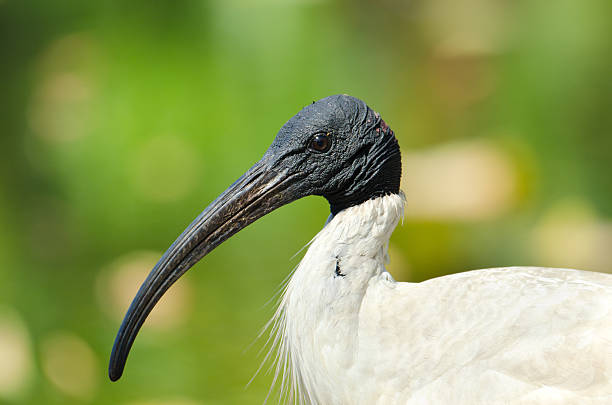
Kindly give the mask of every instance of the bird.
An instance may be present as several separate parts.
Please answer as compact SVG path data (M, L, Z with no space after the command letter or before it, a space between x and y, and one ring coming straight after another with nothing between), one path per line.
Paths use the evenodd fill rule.
M468 271L418 282L397 282L386 269L389 259L389 238L403 216L406 197L400 189L402 166L399 145L394 133L384 120L362 100L346 95L333 95L309 104L283 125L262 158L198 215L161 257L138 291L118 331L110 357L109 376L114 382L121 377L135 337L157 301L188 269L231 236L273 210L306 196L321 196L328 200L331 212L322 230L315 236L284 289L277 309L270 322L274 382L280 385L280 401L310 404L506 405L547 404L612 404L612 275L571 269L528 267L509 267Z

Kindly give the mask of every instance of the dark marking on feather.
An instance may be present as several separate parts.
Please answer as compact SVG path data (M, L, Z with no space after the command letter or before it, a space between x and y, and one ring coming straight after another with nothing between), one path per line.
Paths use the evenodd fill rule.
M343 273L342 274L340 267L340 261L338 257L336 257L335 273L335 277L341 276L339 277L344 277L347 275Z

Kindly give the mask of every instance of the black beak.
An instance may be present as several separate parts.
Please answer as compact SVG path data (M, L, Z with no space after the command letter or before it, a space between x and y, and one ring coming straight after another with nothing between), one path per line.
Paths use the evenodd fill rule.
M131 347L139 330L156 303L170 287L175 282L189 269L202 258L230 237L256 220L277 208L301 197L291 186L301 177L300 173L290 174L286 171L277 171L268 168L263 159L251 168L215 200L189 225L164 254L143 283L128 310L116 337L112 351L109 366L109 377L114 382L121 377Z

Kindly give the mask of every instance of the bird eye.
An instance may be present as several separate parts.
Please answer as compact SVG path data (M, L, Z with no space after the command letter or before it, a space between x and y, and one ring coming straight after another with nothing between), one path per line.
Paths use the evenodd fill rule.
M321 153L327 152L330 148L332 143L331 139L328 134L317 134L310 140L310 148L318 152L323 152Z

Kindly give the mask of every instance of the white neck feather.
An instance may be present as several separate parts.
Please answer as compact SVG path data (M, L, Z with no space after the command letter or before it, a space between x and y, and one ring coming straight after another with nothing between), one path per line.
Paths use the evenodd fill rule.
M390 235L403 215L405 198L403 194L380 197L346 209L331 218L312 241L310 247L285 288L279 307L270 323L273 336L272 349L277 351L274 383L281 381L280 398L301 403L337 403L339 399L328 396L337 390L327 386L340 385L345 371L354 361L359 310L369 282L374 278L383 277L392 280L383 265L388 261L387 252Z

